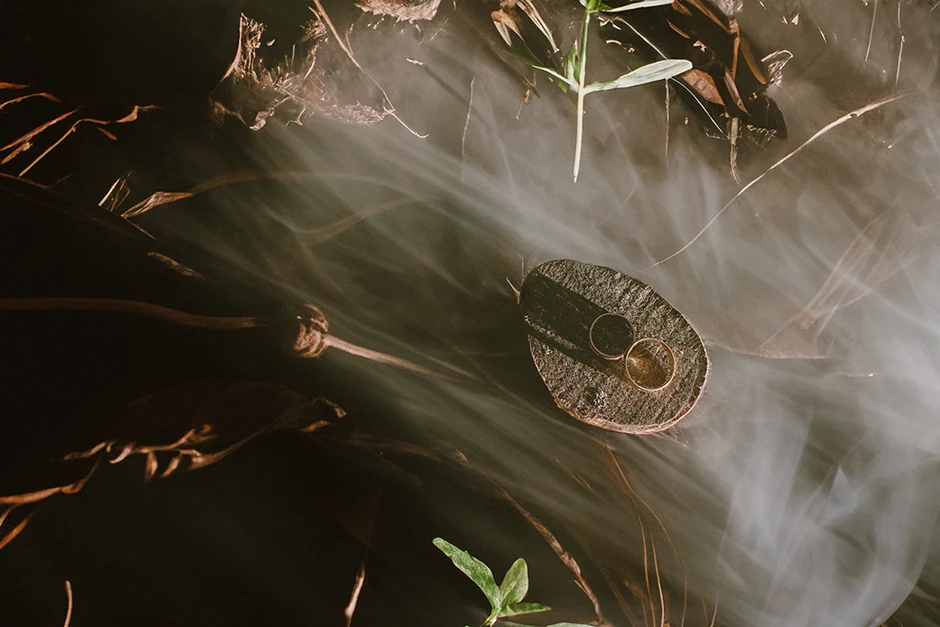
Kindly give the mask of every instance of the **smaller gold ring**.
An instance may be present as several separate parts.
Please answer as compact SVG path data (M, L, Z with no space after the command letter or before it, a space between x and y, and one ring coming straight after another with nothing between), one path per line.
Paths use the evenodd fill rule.
M676 375L676 357L672 348L667 344L661 340L654 338L642 338L634 342L625 353L624 366L627 376L632 383L637 387L643 390L652 392L661 390L669 386L673 381ZM669 373L664 382L659 385L649 385L639 382L634 372L631 372L631 356L637 348L649 344L658 345L664 349L669 358Z
M622 314L606 312L595 318L590 327L589 332L589 340L591 348L597 355L606 360L611 361L615 361L623 358L629 351L633 344L632 342L635 332L632 324L628 318ZM619 317L625 321L630 331L630 342L628 342L626 350L616 353L607 353L599 349L595 343L593 335L595 327L604 317Z

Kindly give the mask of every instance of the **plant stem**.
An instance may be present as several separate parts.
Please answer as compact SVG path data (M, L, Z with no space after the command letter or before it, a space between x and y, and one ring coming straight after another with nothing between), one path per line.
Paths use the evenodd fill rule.
M585 85L587 54L587 49L590 17L592 12L590 6L586 6L582 25L581 40L581 47L579 59L578 98L577 108L576 139L575 157L573 169L573 179L576 184L578 178L580 167L583 135L584 99L585 95L584 90Z

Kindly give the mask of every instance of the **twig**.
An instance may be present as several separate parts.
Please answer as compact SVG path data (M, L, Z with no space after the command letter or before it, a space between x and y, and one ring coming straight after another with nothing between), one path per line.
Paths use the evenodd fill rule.
M903 50L905 41L905 37L902 30L901 15L901 1L898 4L898 12L897 16L898 20L898 26L900 37L896 75L893 92L897 92L899 80Z
M0 299L0 311L101 311L136 314L171 322L185 326L226 330L254 328L270 325L270 321L263 317L231 317L199 315L181 311L146 302L107 298L54 298L18 298Z
M189 313L146 302L104 298L83 298L53 297L51 298L22 298L0 299L0 311L53 311L57 310L78 311L102 311L142 315L190 327L221 330L236 330L270 326L274 320L261 316L247 317L209 316ZM395 366L432 376L440 376L438 373L403 359L356 345L322 332L322 344L313 356L317 356L329 347L376 362ZM467 376L466 372L454 367L448 367L455 372Z
M709 627L714 627L717 615L718 603L719 599L720 587L716 585L716 594L713 612L711 621Z
M473 99L475 76L470 81L468 108L466 118L461 140L461 158L465 158L465 144L471 116Z
M364 584L366 571L364 562L360 567L356 579L349 603L345 609L344 613L346 617L346 627L350 627L356 608L361 591Z
M864 61L867 63L869 59L872 44L875 25L877 13L878 4L878 0L874 0L872 20L870 30L866 52Z
M344 352L376 362L399 367L426 375L435 376L440 376L438 373L403 359L396 357L377 351L365 348L339 339L334 336L329 335L324 338L325 347L332 347ZM462 374L468 374L460 370L452 367L450 368Z
M670 122L670 99L669 80L664 81L665 89L665 129L664 152L665 163L668 171L669 165L669 144Z
M65 582L65 586L67 598L67 611L63 626L64 627L69 627L72 615L73 607L73 597L72 590L70 582L67 579Z
M828 124L818 131L794 150L775 163L745 186L725 205L720 209L690 241L675 252L643 269L647 271L668 261L682 253L694 244L717 219L736 201L746 192L765 177L815 141L830 131L845 123L907 96L907 94L900 94L881 99L846 114Z
M35 510L26 517L15 527L5 535L0 538L0 550L1 550L18 536L26 527L32 518L38 510Z

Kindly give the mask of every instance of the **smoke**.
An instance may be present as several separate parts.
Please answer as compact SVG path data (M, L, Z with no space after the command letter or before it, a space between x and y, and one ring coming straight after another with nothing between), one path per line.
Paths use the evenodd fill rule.
M746 2L738 19L765 54L783 48L794 54L772 94L786 117L789 140L739 146L738 167L743 184L752 181L840 116L897 92L904 98L849 120L821 136L742 194L685 252L654 266L690 241L740 191L730 172L728 142L708 136L692 111L667 94L663 83L591 96L586 105L584 155L580 181L571 183L575 120L574 100L506 54L487 14L472 3L442 4L434 21L415 25L360 14L349 34L350 48L414 134L393 118L367 128L308 118L302 126L269 123L251 139L255 158L265 169L311 175L253 192L242 187L213 191L213 201L231 216L224 236L181 210L167 228L323 309L336 336L427 365L446 363L469 373L463 377L427 378L335 354L322 357L386 406L389 431L438 451L470 475L493 481L581 543L567 548L605 575L628 597L618 578L633 577L647 550L633 514L638 494L661 519L682 561L676 563L660 530L656 540L664 578L675 603L688 576L690 596L718 605L718 624L776 626L879 625L908 597L929 600L940 575L927 566L938 513L938 453L940 262L934 242L940 186L940 130L937 19L926 3L882 2L872 29L872 2ZM714 362L710 385L694 412L667 436L635 438L587 428L555 408L531 364L514 294L529 267L558 257L611 266L650 284L686 316L706 340ZM589 74L607 81L640 63L638 56L595 39L589 49ZM580 6L554 0L538 7L564 49L570 42ZM352 214L406 200L314 246L310 234ZM482 512L472 528L483 546L512 551L513 539L492 536ZM933 625L930 615L916 606L905 625ZM604 611L613 624L627 624L614 605ZM616 461L637 495L616 480ZM708 624L710 610L688 621Z

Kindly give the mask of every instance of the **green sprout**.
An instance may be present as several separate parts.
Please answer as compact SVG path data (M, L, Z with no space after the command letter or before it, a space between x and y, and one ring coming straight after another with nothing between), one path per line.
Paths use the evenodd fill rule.
M672 0L643 0L618 7L611 7L598 0L579 0L584 7L584 13L580 34L580 48L578 40L574 41L563 61L562 73L541 64L532 57L509 50L512 54L530 66L549 75L550 79L564 91L572 90L577 93L576 143L573 170L573 178L576 183L580 169L583 137L584 97L591 93L632 87L675 77L692 69L692 63L686 60L667 59L648 64L607 82L586 83L587 51L590 24L592 16L599 13L618 13L633 10L667 5L672 4ZM509 39L508 33L501 32L505 39Z
M485 564L465 551L438 537L433 540L434 545L450 558L454 565L476 584L485 595L491 606L491 612L482 625L489 627L495 624L499 619L526 614L549 611L551 607L536 603L524 603L523 600L528 591L529 582L527 565L524 559L520 558L515 561L506 573L501 584L497 585L492 570ZM590 627L585 625L570 623L557 623L548 627Z

